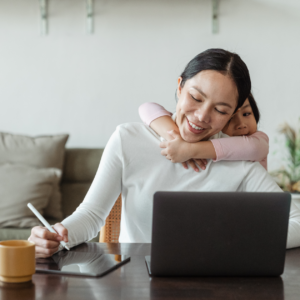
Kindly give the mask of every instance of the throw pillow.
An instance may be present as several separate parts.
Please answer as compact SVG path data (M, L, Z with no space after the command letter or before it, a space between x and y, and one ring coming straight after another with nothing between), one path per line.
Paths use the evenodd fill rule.
M28 201L42 214L44 209L47 205L54 186L56 186L61 176L61 170L53 168L44 169L38 169L24 165L4 164L0 166L0 227L31 227L41 224L38 220L27 206Z
M10 163L17 164L22 164L38 168L55 168L62 171L63 167L65 150L65 145L68 138L67 134L48 136L42 136L32 137L1 132L0 133L0 164ZM44 215L50 218L59 219L63 219L61 204L61 195L59 187L59 180L55 186L54 186L52 194L48 204L44 211Z

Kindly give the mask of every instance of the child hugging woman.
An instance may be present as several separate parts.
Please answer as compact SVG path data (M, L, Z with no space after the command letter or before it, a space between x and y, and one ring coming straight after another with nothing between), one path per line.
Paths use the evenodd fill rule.
M142 120L145 124L149 126L158 134L165 139L159 146L164 149L160 153L174 163L182 163L186 169L190 165L196 172L200 172L197 164L204 170L207 163L207 159L212 159L213 161L228 160L235 160L258 161L267 171L267 157L269 150L269 140L267 135L261 131L257 131L257 125L260 118L260 114L255 100L251 92L244 104L232 117L223 129L222 132L229 136L226 138L216 138L212 137L208 140L195 143L189 143L183 140L179 133L178 128L172 118L172 113L164 109L161 105L150 102L142 104L139 108L139 113ZM202 129L193 124L189 124L196 132Z

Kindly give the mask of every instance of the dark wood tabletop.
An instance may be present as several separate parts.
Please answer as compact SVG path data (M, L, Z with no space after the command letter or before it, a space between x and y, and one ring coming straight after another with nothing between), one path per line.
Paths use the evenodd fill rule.
M150 244L111 244L99 243L99 247L106 253L131 255L131 261L103 277L93 278L48 274L35 274L31 283L11 284L0 283L0 300L15 300L20 299L24 300L41 299L45 300L49 299L53 300L68 299L72 300L83 299L89 300L98 299L108 300L113 299L140 299L213 299L231 299L272 300L283 299L287 300L300 299L300 248L287 250L286 255L285 272L281 277L273 278L248 278L230 278L178 277L149 277L145 263L144 256L150 254ZM76 247L76 251L84 251L85 244Z

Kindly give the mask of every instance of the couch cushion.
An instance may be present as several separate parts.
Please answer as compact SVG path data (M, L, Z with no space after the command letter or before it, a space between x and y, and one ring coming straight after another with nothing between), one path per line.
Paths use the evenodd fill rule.
M26 165L4 164L0 166L0 227L29 227L39 225L39 221L27 206L28 201L42 214L44 209L47 205L54 186L57 186L59 179L61 176L61 170L52 168L40 169L30 167Z
M88 191L91 184L92 183L62 183L61 185L62 197L62 208L64 217L66 217L72 214L84 199L85 196Z
M32 227L27 227L29 228L1 228L0 231L0 241L5 240L27 240L29 237L30 236ZM52 225L53 225L61 220L53 219L47 219L48 223ZM42 227L41 223L37 225Z
M29 237L31 233L31 228L4 228L0 229L0 241L7 240L27 240Z
M0 241L7 240L27 240L29 237L31 233L31 228L4 228L0 229ZM99 233L98 236L89 241L91 242L99 242ZM50 224L54 224L57 222L52 222L54 223L50 223Z
M65 145L68 138L67 134L48 136L42 136L32 137L1 132L0 133L0 164L8 163L23 164L39 168L56 168L62 170L63 166L65 149ZM51 198L47 206L44 211L45 216L61 219L62 218L61 203L61 196L58 185L56 185L53 190Z
M103 149L87 149L74 148L70 149L66 149L65 161L62 182L87 182L91 183L93 180L99 165L100 161L103 151Z

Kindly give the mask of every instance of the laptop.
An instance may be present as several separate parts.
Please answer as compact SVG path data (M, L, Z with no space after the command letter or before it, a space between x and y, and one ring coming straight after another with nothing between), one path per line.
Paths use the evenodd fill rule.
M284 267L291 198L290 193L232 192L158 192L154 194L151 255L145 257L148 270L150 276L278 276L283 273Z

